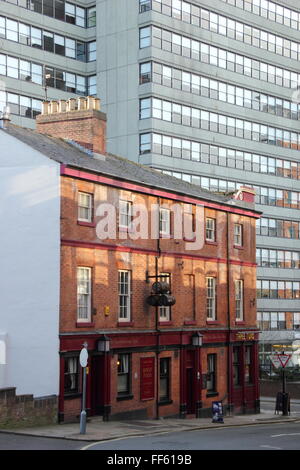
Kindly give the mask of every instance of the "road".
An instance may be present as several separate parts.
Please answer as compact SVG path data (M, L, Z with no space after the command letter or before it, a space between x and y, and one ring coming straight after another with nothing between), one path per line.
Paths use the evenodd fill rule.
M280 423L264 425L253 425L238 427L226 427L185 432L175 432L142 437L126 438L96 443L89 443L81 441L61 439L57 439L0 433L0 450L94 450L107 451L112 450L116 451L133 450L137 452L141 450L186 450L269 450L300 450L300 421L298 422Z
M91 444L84 449L89 450L165 450L257 450L300 450L300 423L291 422L289 423L280 423L268 425L252 425L240 427L235 427L208 429L198 431L182 432L176 432L137 438L126 438L114 441Z

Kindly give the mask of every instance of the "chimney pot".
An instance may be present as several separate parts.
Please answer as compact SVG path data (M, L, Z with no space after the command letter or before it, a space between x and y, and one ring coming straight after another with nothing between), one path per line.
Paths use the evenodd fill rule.
M76 101L78 101L74 98L70 98L67 102L67 111L75 111L76 109Z
M94 109L100 111L100 103L101 103L99 98L94 98L94 105L95 105Z
M76 100L78 100L78 110L86 110L87 100L85 97L80 97Z
M59 100L58 105L58 111L59 113L63 113L66 112L67 105L66 104L66 100Z
M49 103L50 105L49 101L46 101L42 102L42 114L46 115L49 114Z
M50 114L53 114L58 112L58 102L54 100L50 102Z

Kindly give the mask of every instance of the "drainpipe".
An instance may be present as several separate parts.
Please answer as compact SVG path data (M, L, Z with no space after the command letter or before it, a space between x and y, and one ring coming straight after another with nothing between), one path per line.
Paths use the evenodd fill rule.
M231 334L230 311L230 235L229 212L227 212L227 302L228 310L227 314L228 340L228 354L227 359L228 375L227 373L228 381L228 410L230 416L232 413L232 357L232 353L230 344L231 342Z
M160 419L159 412L159 351L160 341L159 318L159 306L156 306L155 309L156 312L155 317L155 326L157 343L156 346L156 402L156 419ZM159 228L160 220L160 213L158 209L158 225L157 248L158 253L155 258L155 274L156 282L158 282L158 261L161 255L160 240L160 232ZM160 208L160 199L158 196L157 200L158 208Z

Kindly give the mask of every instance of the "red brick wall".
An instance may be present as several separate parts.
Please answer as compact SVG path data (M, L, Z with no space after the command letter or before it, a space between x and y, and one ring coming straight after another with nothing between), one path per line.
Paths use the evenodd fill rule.
M37 130L39 133L46 134L59 138L72 140L87 148L92 150L96 153L100 153L102 154L106 152L106 115L100 111L94 110L85 110L79 111L77 110L72 112L58 113L46 115L40 114L36 120Z
M111 202L117 206L119 199L129 200L135 203L144 203L147 207L158 202L157 197L126 191L115 188L63 176L61 188L62 195L61 222L62 249L61 254L61 306L60 333L80 333L106 331L123 331L129 348L133 329L137 331L155 331L155 307L150 307L146 302L154 279L146 283L146 271L151 275L155 275L155 251L157 247L157 240L103 240L111 249L98 249L102 242L97 238L95 226L83 226L77 222L77 210L78 190L94 194L95 207L102 202ZM202 373L206 373L208 353L218 353L218 399L227 399L228 387L227 379L228 371L228 362L224 331L228 325L228 298L230 303L230 327L235 329L256 327L256 306L250 301L256 298L255 236L255 219L245 215L229 213L229 245L227 241L227 213L219 209L205 208L205 216L217 218L217 243L205 243L201 250L186 252L184 240L162 239L160 243L162 254L158 262L158 272L171 272L172 293L176 299L176 303L172 308L171 323L159 326L162 331L189 327L184 321L195 321L191 327L202 329L205 333L206 347L201 350ZM156 417L155 400L140 402L139 377L140 357L154 356L154 352L132 352L133 375L132 380L132 388L133 400L117 401L117 353L111 358L111 398L112 414L145 409L148 416ZM92 318L93 325L86 327L77 324L77 295L76 270L77 266L91 267L93 274L92 303L96 311ZM127 327L118 325L118 269L130 270L132 274L132 293L131 324ZM159 407L161 416L178 415L180 402L180 356L171 350L160 352L160 357L168 356L172 358L172 404ZM208 322L206 316L205 276L215 276L217 280L217 322ZM235 322L234 279L244 279L244 322ZM242 248L233 247L233 232L234 222L243 224L244 243ZM76 400L65 400L65 416L73 413L80 403ZM208 409L215 398L207 397L205 389L202 394L203 406ZM229 269L230 286L228 294L227 261L228 244L231 262ZM175 202L164 199L161 203L171 205ZM124 247L124 251L114 249L116 244ZM109 314L105 315L105 306L109 306ZM80 243L90 243L90 246L80 246ZM154 250L150 254L146 250ZM134 372L138 377L134 379Z

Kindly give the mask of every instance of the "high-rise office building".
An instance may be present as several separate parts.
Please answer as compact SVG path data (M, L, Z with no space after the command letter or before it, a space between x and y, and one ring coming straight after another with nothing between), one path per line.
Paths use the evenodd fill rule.
M42 99L62 99L77 94L97 94L108 117L108 150L213 191L224 192L233 191L242 184L255 187L257 208L264 213L257 228L258 295L257 304L259 326L262 330L262 358L268 355L274 343L294 343L300 333L300 284L299 280L300 254L300 161L299 94L296 89L300 84L300 6L297 0L268 1L264 0L100 0L96 2L66 2L59 0L1 0L0 34L1 38L0 70L6 89L1 92L1 102L8 101L16 122L32 126L34 116Z
M0 2L0 110L5 105L9 105L13 121L25 127L35 127L34 118L41 110L41 102L46 99L66 99L78 95L96 95L96 13L95 2L82 1L70 3L63 0L10 0Z

